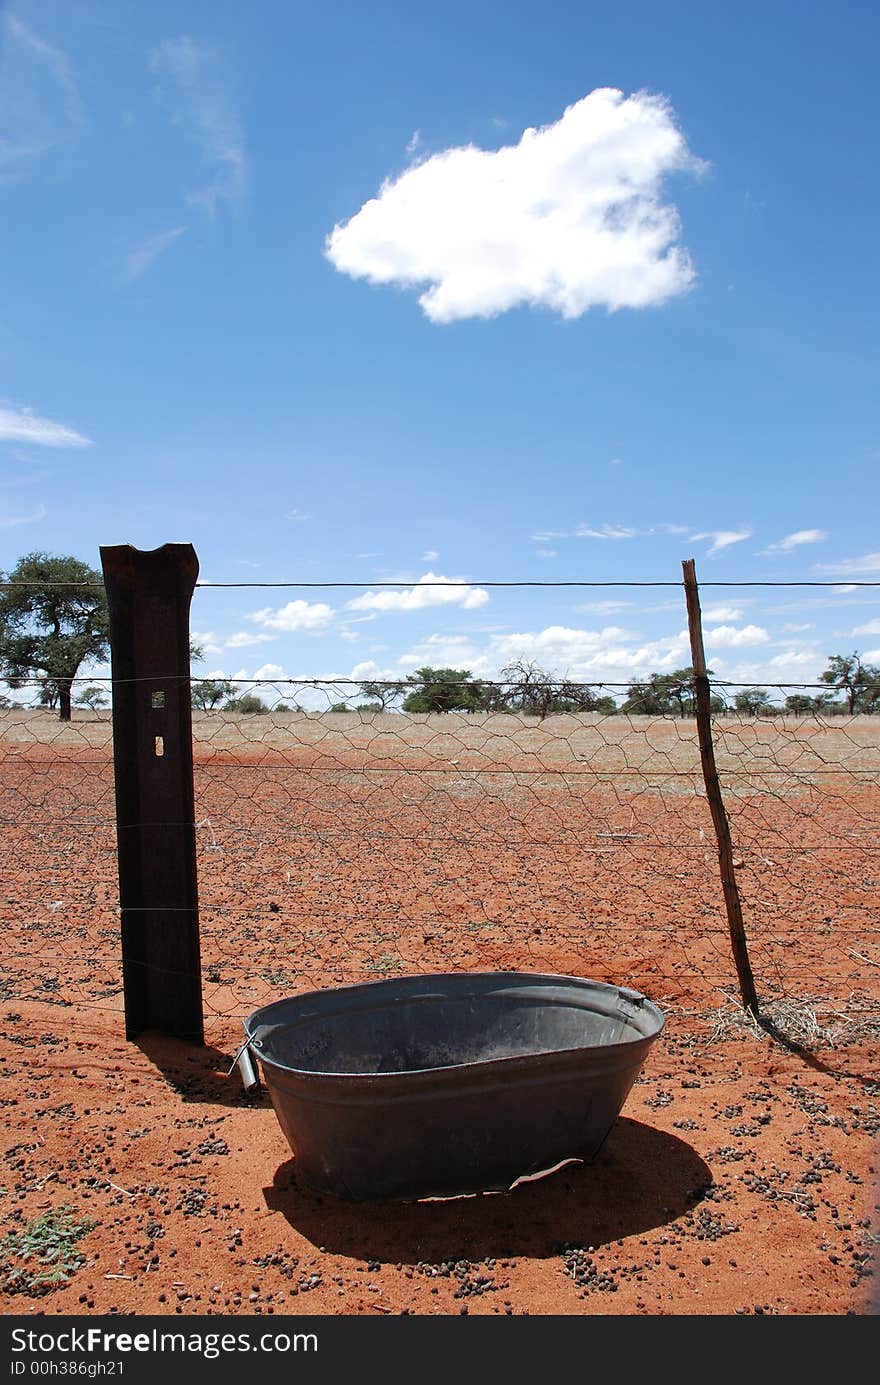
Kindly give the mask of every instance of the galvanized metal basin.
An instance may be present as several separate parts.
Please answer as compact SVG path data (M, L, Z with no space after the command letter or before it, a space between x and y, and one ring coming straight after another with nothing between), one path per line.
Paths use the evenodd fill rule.
M602 1145L665 1021L661 1010L638 992L581 978L527 973L500 972L417 975L306 993L255 1010L243 1024L249 1048L257 1057L279 1121L295 1154L298 1179L313 1190L352 1199L418 1198L508 1189L518 1178L548 1170L569 1159L592 1160Z

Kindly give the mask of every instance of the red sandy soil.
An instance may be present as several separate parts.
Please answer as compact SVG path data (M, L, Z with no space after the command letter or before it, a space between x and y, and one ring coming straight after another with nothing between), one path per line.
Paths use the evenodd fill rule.
M112 773L105 722L58 730L36 713L7 726L1 765L3 920L0 1209L5 1237L62 1205L93 1222L67 1283L43 1293L23 1291L0 1256L5 1313L318 1314L840 1314L872 1312L880 1119L878 1064L877 730L852 722L822 742L791 729L726 731L721 749L746 920L760 996L789 1043L748 1027L738 1005L708 813L698 787L692 729L664 722L629 728L559 717L526 730L427 717L402 739L402 718L253 719L246 727L197 721L196 778L207 1047L147 1034L126 1043L122 1026ZM663 1006L668 1021L598 1158L499 1194L415 1203L346 1203L300 1187L293 1157L265 1093L247 1096L228 1069L249 1010L286 993L377 976L456 969L515 969L583 975L638 987Z

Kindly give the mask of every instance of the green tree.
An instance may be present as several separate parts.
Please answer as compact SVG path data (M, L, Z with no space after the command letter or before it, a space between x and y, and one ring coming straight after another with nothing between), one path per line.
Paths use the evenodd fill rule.
M368 680L360 683L359 687L362 694L369 699L371 704L366 709L371 710L390 711L402 694L406 686L406 682L382 680Z
M746 715L757 716L773 711L770 694L765 688L755 687L742 690L735 695L735 708Z
M646 681L636 682L629 686L627 698L620 709L626 713L640 715L672 715L684 718L695 715L694 679L695 675L692 667L679 669L667 674L652 673ZM715 710L723 710L723 703ZM712 675L712 670L707 670L708 677Z
M96 710L107 706L109 701L105 690L99 686L88 686L81 691L74 700L76 705Z
M40 700L46 705L58 707L61 721L71 720L72 684L83 661L106 659L109 648L109 617L101 574L74 557L35 552L20 559L13 570L1 577L4 584L0 590L0 672L11 688L19 688L34 678L41 679Z
M827 669L818 676L820 680L844 695L846 705L850 714L880 711L880 668L863 664L858 650L849 655L838 655L830 656Z
M239 696L228 700L224 705L224 710L244 714L266 714L271 710L259 697L252 693L244 693Z
M808 695L804 694L793 694L786 696L784 702L784 709L786 713L800 715L812 712L815 708L814 699Z
M438 712L485 710L486 688L482 682L473 678L469 670L423 667L407 678L406 683L413 689L403 701L402 708L405 712Z
M229 680L215 679L199 679L191 682L191 701L194 708L204 711L212 711L223 702L235 697L236 685Z
M592 686L569 679L561 679L531 661L517 660L500 669L498 682L488 686L485 699L487 710L514 711L527 715L538 715L541 719L555 713L600 712L607 715L617 712L617 705L612 697L599 695Z

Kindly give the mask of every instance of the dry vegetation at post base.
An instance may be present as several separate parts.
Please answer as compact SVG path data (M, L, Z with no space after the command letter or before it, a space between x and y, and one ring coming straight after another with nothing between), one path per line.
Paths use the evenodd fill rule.
M104 720L58 730L36 714L4 740L5 926L10 946L2 983L0 1286L6 1313L315 1314L863 1314L873 1311L880 1098L876 1059L878 1034L877 881L864 850L839 848L843 830L878 822L880 795L873 786L835 794L819 777L807 792L736 796L732 816L759 989L787 1044L758 1029L737 1005L713 850L700 844L710 829L705 803L678 778L654 782L648 770L623 792L610 723L601 728L609 778L579 784L550 770L598 763L592 723L562 718L506 736L506 754L467 718L396 719L398 739L375 774L377 724L364 717L299 718L295 743L283 724L195 724L202 902L206 1048L146 1033L134 1044L123 1039L111 773ZM247 1095L229 1065L241 1041L241 1016L276 995L385 974L465 968L563 972L638 987L664 1007L668 1022L597 1159L496 1194L444 1201L351 1204L311 1193L298 1183L296 1166L265 1092ZM657 722L637 729L627 765L650 737L672 766L693 763L692 728ZM790 865L779 848L797 836L816 845ZM538 749L549 769L543 778L524 768ZM444 769L443 793L433 787L431 766ZM425 922L427 902L447 922Z

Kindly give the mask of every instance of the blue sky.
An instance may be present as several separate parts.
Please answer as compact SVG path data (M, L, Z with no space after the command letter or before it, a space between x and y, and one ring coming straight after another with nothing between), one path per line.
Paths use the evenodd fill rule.
M0 21L0 568L32 550L74 554L97 567L99 544L193 542L205 582L362 581L365 590L199 590L192 621L207 650L202 672L254 677L397 676L427 662L492 674L515 656L597 683L689 663L680 592L662 589L491 589L480 581L680 581L680 559L693 556L702 582L834 580L834 589L704 590L709 661L731 681L813 681L831 653L856 649L880 663L880 590L851 584L880 580L878 374L877 7L871 4L488 4L227 3L223 0L6 0ZM468 581L472 587L428 587L429 579ZM409 582L395 594L370 583Z

